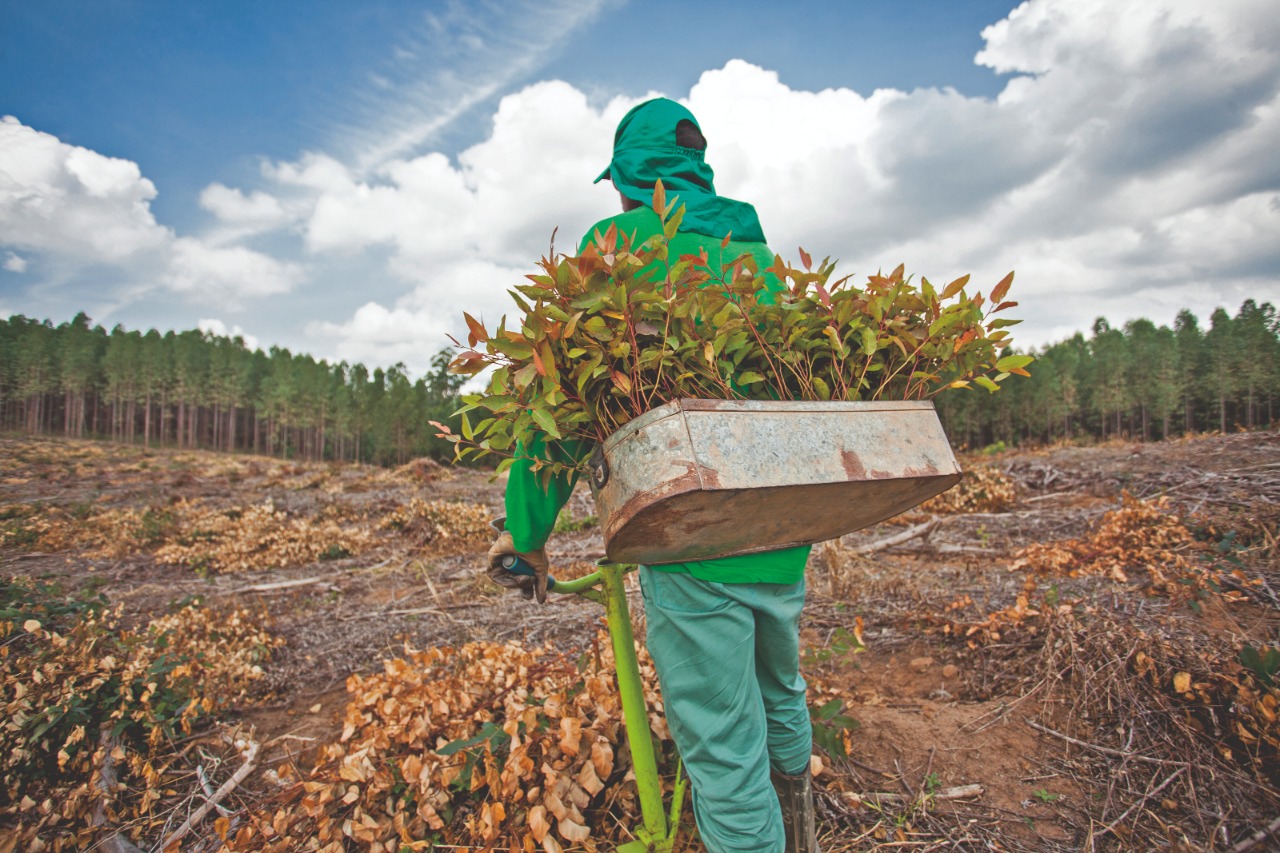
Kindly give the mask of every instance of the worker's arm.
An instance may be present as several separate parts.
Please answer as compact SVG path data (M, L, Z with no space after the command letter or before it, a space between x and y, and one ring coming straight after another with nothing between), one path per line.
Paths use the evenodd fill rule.
M591 452L591 443L576 441L547 442L541 435L527 446L517 443L505 496L506 517L503 530L489 552L489 576L502 586L519 589L528 597L536 597L540 603L545 602L549 567L544 546L555 525L559 512L571 495L578 476L577 470L555 472L534 470L536 460L551 461L574 467ZM532 577L507 572L504 563L508 556L519 556L533 571Z
M534 471L534 459L576 466L590 455L592 447L588 442L569 440L549 442L541 435L529 444L517 443L505 493L506 530L511 532L514 545L519 552L526 552L542 548L551 534L561 509L569 499L579 476L577 471L552 473L544 485L547 471Z

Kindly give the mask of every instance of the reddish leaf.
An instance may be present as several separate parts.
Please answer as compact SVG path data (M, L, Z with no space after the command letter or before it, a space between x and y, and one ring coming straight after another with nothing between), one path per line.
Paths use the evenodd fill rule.
M948 299L958 294L968 281L970 276L966 274L948 284L941 294L941 299Z
M1003 301L1010 288L1014 278L1014 272L1012 271L1002 279L991 292L990 297L991 301L995 303L999 303Z
M829 311L831 307L831 300L827 291L820 282L815 282L815 288L818 294L820 301Z
M469 340L469 346L473 347L479 342L486 342L489 338L488 334L483 325L468 313L464 312L464 318L470 331Z

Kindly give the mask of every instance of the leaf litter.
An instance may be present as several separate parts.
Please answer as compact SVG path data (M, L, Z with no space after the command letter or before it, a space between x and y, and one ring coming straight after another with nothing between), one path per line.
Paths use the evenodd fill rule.
M1280 461L1274 434L1260 433L1151 444L1047 448L964 458L969 484L897 525L937 519L929 533L870 553L860 547L894 530L887 524L815 550L803 631L815 724L831 730L815 762L820 828L826 850L923 849L1264 849L1277 807L1276 668L1280 663L1274 543L1262 522L1278 496L1264 466ZM96 827L91 808L31 849L69 848L119 828L138 842L154 844L245 769L248 742L262 745L261 759L180 843L181 849L402 849L429 849L427 842L484 849L610 849L638 822L597 607L571 599L537 610L476 580L488 518L501 513L501 488L480 473L414 464L398 471L69 442L5 440L0 464L9 489L0 516L5 571L107 594L122 625L139 627L176 611L187 594L269 612L270 654L259 661L263 676L162 745L153 778L116 795ZM224 514L270 501L274 511L317 530L332 522L368 538L362 550L327 557L301 551L283 568L266 559L229 572L158 562L157 554L194 506ZM32 536L33 519L91 517L119 512L128 547ZM597 526L568 524L552 544L552 559L567 575L585 572L602 549ZM22 820L55 800L27 795L0 805L0 850ZM652 720L669 776L672 755L657 713ZM595 509L579 495L570 506L584 519ZM681 835L690 850L701 849L691 828ZM103 801L86 786L82 802Z

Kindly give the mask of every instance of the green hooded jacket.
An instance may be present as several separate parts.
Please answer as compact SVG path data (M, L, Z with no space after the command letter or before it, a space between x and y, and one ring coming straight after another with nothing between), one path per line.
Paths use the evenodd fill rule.
M680 229L670 243L670 258L706 252L710 269L720 270L723 258L731 261L749 252L762 270L773 265L774 253L768 248L753 206L715 194L712 169L705 162L703 151L676 145L676 125L683 120L698 123L687 109L668 99L654 99L632 109L620 123L615 135L613 160L596 181L610 177L621 193L645 206L600 221L581 239L580 252L612 225L636 247L662 232L661 218L649 207L656 181L662 179L668 200L686 208ZM590 456L591 445L570 441L548 443L540 439L527 448L518 444L505 493L506 525L519 552L528 552L543 547L553 529L560 510L569 499L578 476L566 474L553 477L545 489L530 460L540 458L573 464ZM652 568L664 571L685 572L708 582L793 584L801 579L811 547L803 546L770 552L692 562L657 565ZM665 271L655 263L654 275L665 275ZM726 247L721 245L725 235L731 237ZM781 287L775 280L771 289Z

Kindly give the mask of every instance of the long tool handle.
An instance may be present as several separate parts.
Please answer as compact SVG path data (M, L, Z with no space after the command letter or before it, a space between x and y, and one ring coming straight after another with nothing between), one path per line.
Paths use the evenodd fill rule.
M674 839L674 828L668 826L650 729L647 706L639 671L637 655L623 580L624 568L621 564L599 563L605 593L606 617L614 651L619 691L623 707L624 723L631 754L644 827L637 834L651 850L671 850Z

